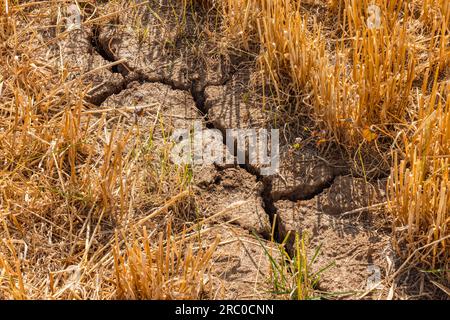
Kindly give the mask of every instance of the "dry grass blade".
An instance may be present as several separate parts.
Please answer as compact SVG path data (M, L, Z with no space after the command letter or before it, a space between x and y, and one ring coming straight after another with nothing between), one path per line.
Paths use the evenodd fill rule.
M180 240L176 241L172 237L171 222L167 226L165 236L161 233L156 243L151 243L146 229L143 229L142 238L135 240L125 248L124 253L120 255L121 251L117 244L114 250L114 258L115 272L118 289L117 299L199 299L207 282L207 276L210 259L220 240L219 237L208 249L194 249L193 244L186 240L183 232Z

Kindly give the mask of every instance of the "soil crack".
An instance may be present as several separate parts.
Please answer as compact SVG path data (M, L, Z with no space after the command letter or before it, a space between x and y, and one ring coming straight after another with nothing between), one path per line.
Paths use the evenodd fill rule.
M94 104L99 105L103 102L110 96L117 94L128 88L129 84L136 81L142 84L147 83L159 83L167 86L174 90L181 90L189 93L194 101L196 107L205 117L206 126L211 129L217 129L223 132L224 128L219 127L209 118L205 103L205 92L208 87L213 86L224 86L232 79L233 75L237 70L232 71L219 83L205 83L201 76L195 75L190 80L190 86L178 85L169 79L162 77L150 77L140 70L136 70L131 67L125 62L112 67L111 72L121 74L124 80L120 86L110 88L105 95ZM317 186L313 186L311 190L305 190L301 187L295 189L287 194L274 198L272 194L272 177L261 176L259 170L248 164L235 164L257 178L257 181L262 183L263 187L261 194L264 210L267 215L272 226L276 222L277 210L274 202L281 200L288 200L294 202L300 200L309 200L321 194L333 184L334 180L338 175L334 175L332 178ZM112 38L105 41L100 41L101 26L94 26L91 38L91 44L94 50L105 60L109 62L114 62L118 61L117 57L106 44L111 42ZM274 227L274 239L266 239L271 236L265 236L266 240L281 241L278 228ZM225 136L224 134L224 143L226 146ZM233 153L235 150L228 150Z

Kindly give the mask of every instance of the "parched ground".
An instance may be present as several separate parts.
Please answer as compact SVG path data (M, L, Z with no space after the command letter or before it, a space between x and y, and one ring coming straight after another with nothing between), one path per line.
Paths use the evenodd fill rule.
M157 1L87 24L68 32L65 38L55 40L49 51L35 53L48 64L58 66L61 62L69 69L74 80L92 84L86 96L86 104L92 111L93 119L105 119L111 127L120 120L121 127L132 132L138 130L144 142L151 140L151 149L163 145L174 129L191 127L194 121L201 121L203 128L217 129L224 133L228 129L248 129L253 128L280 129L280 173L269 176L262 175L260 167L253 165L193 165L193 191L199 204L196 214L206 219L207 234L205 240L220 235L221 241L212 256L211 289L205 293L205 298L248 299L263 299L276 298L270 286L270 262L260 241L268 247L276 247L268 241L273 237L280 242L290 233L307 234L310 241L308 252L311 257L319 246L320 251L312 269L326 268L319 283L319 290L334 298L387 298L413 295L421 279L392 281L391 277L401 262L396 256L390 242L390 224L382 209L385 201L385 177L370 182L355 175L338 150L324 150L318 147L306 121L286 129L286 119L280 119L276 106L255 80L257 69L253 56L222 44L220 34L220 18L202 8L189 8L181 26L176 14L183 15L178 7L170 5L170 1ZM122 9L106 1L101 7L101 12L113 12ZM55 39L51 30L43 30L38 38L43 42ZM368 282L375 273L380 275L381 284L375 288L368 287ZM295 253L292 237L287 242L288 252ZM263 107L264 94L268 103ZM123 152L132 147L124 145ZM236 150L228 150L234 157ZM89 17L86 11L82 19Z

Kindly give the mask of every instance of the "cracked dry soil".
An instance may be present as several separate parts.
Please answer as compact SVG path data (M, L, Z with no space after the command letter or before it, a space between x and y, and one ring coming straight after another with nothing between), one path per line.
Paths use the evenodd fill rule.
M268 239L276 216L275 238L284 239L288 232L307 232L311 240L310 257L318 245L322 246L314 268L320 268L332 263L336 264L324 273L320 282L320 289L329 292L364 292L370 275L369 266L376 265L384 278L389 272L389 262L393 255L389 240L390 230L384 226L376 213L354 210L386 201L383 181L369 184L360 178L353 177L342 159L324 157L313 145L294 150L290 147L294 141L286 138L281 140L280 173L273 176L262 176L259 168L251 165L211 166L193 166L194 181L201 199L202 215L211 216L235 202L245 200L245 204L220 217L220 226L213 231L222 235L222 239L235 239L221 244L213 258L212 272L221 282L221 291L210 293L211 297L234 299L271 297L266 280L270 268L268 260L253 233ZM131 21L125 21L120 17L106 24L90 26L71 31L61 45L65 62L78 69L78 75L89 74L82 79L93 83L88 95L88 102L100 108L119 108L139 105L146 106L139 117L129 119L130 126L137 124L145 132L160 116L167 131L177 128L188 128L195 119L201 121L205 127L218 129L223 132L228 128L283 128L272 124L271 114L262 108L262 90L250 80L255 70L253 58L228 52L221 49L211 37L199 36L198 29L210 27L208 19L200 19L198 14L188 13L185 27L181 33L168 6L153 6L151 11L146 7L138 8L142 23L150 26L148 34L142 39L133 28ZM162 143L162 134L158 128L153 133L155 143ZM161 25L154 14L155 10L166 25ZM212 227L219 221L211 221Z

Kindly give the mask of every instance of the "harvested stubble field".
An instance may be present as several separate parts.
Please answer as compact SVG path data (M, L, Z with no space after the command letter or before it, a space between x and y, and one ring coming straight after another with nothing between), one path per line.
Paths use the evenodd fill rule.
M38 1L0 0L0 299L447 299L450 295L450 99L450 2L446 0L139 0L47 0ZM206 129L280 129L279 172L264 176L261 166L250 164L176 164L171 157L173 131L180 128L191 128L194 122ZM236 157L236 149L223 149Z

